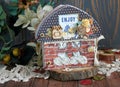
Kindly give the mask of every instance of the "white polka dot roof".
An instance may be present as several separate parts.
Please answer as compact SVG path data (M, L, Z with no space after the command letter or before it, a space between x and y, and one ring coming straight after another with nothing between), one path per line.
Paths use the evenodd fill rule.
M79 14L79 18L82 19L89 18L87 19L92 18L93 20L93 25L99 30L93 34L89 36L90 39L93 38L99 37L100 35L100 30L101 30L98 23L97 23L95 19L86 12L76 7L69 5L60 5L58 6L52 11L48 14L47 15L42 21L39 25L37 31L36 29L35 37L39 43L40 42L53 41L60 41L65 39L54 39L50 37L43 37L39 36L42 34L46 34L47 33L47 29L55 25L59 25L58 16L58 15L73 14ZM76 38L79 39L81 38Z

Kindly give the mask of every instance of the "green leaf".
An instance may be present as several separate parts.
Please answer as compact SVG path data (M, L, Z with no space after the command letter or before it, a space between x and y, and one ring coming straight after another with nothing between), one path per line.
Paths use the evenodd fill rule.
M0 14L1 14L3 10L1 4L0 7Z
M9 6L9 9L8 7L10 15L15 16L18 14L18 7L15 7Z
M34 11L36 11L37 7L33 6L30 8Z
M40 3L42 7L45 5L45 0L40 0Z
M5 26L4 31L2 27L2 33L1 31L0 36L2 36L3 39L4 37L4 42L8 42L14 39L15 35L15 32L6 25L5 24L6 28Z
M53 6L54 6L55 2L54 4L54 1L51 1L46 4Z
M11 45L12 41L12 40L4 44L4 47L7 47Z
M3 11L0 16L0 20L6 19L6 15Z
M1 54L0 52L0 60L2 60L5 55L6 54Z
M6 19L6 14L3 9L1 5L0 6L0 19Z
M11 42L13 41L8 41L10 42L4 43L4 45L2 47L0 54L1 53L3 54L9 51L11 47Z
M15 11L11 11L10 14L10 15L15 16L17 15L17 11L13 10Z
M8 31L10 36L10 38L12 41L15 37L15 32L7 26Z
M8 51L9 49L10 51L11 46L9 47L2 47L1 51L4 52Z
M4 20L1 20L0 22L0 26L4 26Z
M0 26L0 34L2 30Z
M5 39L1 36L0 35L0 39L5 43Z
M18 0L11 0L11 2L16 3L18 3Z
M106 77L101 75L97 75L92 78L95 80L102 80Z

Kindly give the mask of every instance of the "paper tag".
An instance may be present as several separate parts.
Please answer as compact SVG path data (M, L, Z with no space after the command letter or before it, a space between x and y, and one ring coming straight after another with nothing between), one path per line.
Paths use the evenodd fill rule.
M79 19L78 20L79 16L78 14L68 14L66 15L58 15L59 17L59 24L63 29L63 31L67 31L68 29L72 27L77 23Z

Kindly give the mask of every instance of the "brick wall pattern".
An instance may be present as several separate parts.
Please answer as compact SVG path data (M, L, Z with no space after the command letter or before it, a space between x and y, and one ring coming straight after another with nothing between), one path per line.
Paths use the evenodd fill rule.
M79 40L80 44L80 47L74 47L73 48L72 43L76 41L70 41L64 42L68 45L64 48L62 49L59 48L60 41L56 42L45 42L43 45L43 59L44 67L46 67L46 69L56 69L68 67L84 67L93 66L95 55L95 40ZM73 55L73 52L80 52L80 55L82 55L86 57L88 62L86 63L88 64L79 64L81 63L74 65L76 64L72 65L74 64L64 65L58 66L54 64L53 60L58 57L58 53L66 53L70 59ZM89 48L91 47L93 48L92 51L89 51Z

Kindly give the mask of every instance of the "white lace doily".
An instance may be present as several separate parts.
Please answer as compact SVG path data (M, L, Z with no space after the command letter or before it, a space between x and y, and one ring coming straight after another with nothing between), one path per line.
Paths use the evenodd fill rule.
M5 69L8 67L5 66L0 69L0 83L4 83L11 80L16 81L23 81L24 82L29 81L30 78L39 77L37 78L42 78L46 79L49 78L49 74L47 70L46 72L42 74L33 72L35 69L35 67L28 66L16 65L16 67L15 67L11 70L10 71Z
M108 64L103 62L100 62L100 64L98 68L98 73L101 74L105 74L106 76L110 76L111 74L112 73L118 71L116 72L120 72L120 60L116 60L115 62L114 60L112 64Z

